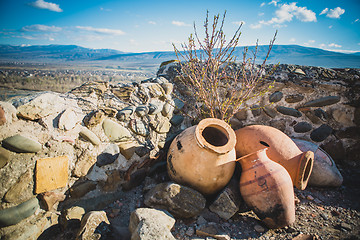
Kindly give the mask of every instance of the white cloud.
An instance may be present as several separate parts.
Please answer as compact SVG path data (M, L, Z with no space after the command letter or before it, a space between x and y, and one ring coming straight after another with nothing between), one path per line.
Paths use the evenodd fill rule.
M294 38L292 38L288 41L291 42L296 42L296 39Z
M360 21L359 19L357 19L354 21L355 23Z
M262 12L258 13L258 16L263 16L264 14L265 13Z
M278 10L276 10L275 15L271 20L265 21L262 20L257 23L259 24L253 24L249 26L254 29L259 28L263 25L271 25L283 27L287 25L279 25L285 22L291 22L295 16L298 20L299 20L303 22L315 22L317 21L315 13L305 7L302 7L296 6L297 2L294 2L290 4L282 4Z
M272 5L277 6L277 3L281 0L273 0L267 4L270 4L268 5L274 4Z
M23 26L25 27L21 28L21 31L26 32L59 32L63 29L60 27L52 26L37 24L33 25Z
M172 21L172 24L178 26L182 26L180 27L185 26L192 26L190 25L180 21Z
M325 44L321 43L323 44L318 45L322 48L326 47L326 44Z
M261 3L260 7L262 7L267 3L264 2L262 3Z
M239 25L245 25L245 21L236 21L231 23L233 23L233 24L241 26Z
M330 9L326 16L330 18L340 18L341 15L345 13L345 10L339 7L337 7L333 9Z
M154 21L148 21L149 24L155 25L158 24Z
M116 35L123 35L126 33L121 30L114 29L100 28L96 28L88 26L77 26L74 28L86 31L93 32L99 34Z
M315 42L315 40L309 40L303 44L306 46L313 46L313 45Z
M63 12L63 11L59 6L59 5L54 3L48 2L43 1L45 0L37 0L34 2L29 3L30 6L41 9L45 9L56 12Z
M329 29L332 29L334 27L331 25L330 24Z
M108 9L101 7L100 8L101 11L105 11L110 12L111 10L112 9Z
M321 13L318 15L322 15L327 13L329 9L328 8L324 8L326 9L323 9Z
M331 47L340 48L342 47L342 45L334 44L336 43L332 43L327 46Z
M310 40L307 42L311 43L315 43L315 40Z

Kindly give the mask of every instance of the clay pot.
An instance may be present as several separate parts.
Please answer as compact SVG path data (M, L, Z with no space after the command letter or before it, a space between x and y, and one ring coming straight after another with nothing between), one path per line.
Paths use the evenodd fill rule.
M311 142L303 140L297 139L292 139L297 146L298 146L301 151L310 151L314 152L314 162L313 167L308 183L309 186L324 187L337 187L342 186L343 178L336 165L333 159L321 148L317 145Z
M252 153L265 147L268 147L267 155L271 159L282 165L288 172L292 180L294 186L301 190L305 189L313 167L314 154L310 151L302 152L288 136L279 130L270 126L260 125L250 125L235 131L237 140L235 148L237 157L240 157Z
M294 191L292 181L287 171L279 164L269 159L266 153L267 149L263 149L244 156L238 159L241 165L242 169L239 186L241 194L245 202L266 225L270 228L280 228L292 224L295 220L295 212Z
M167 167L170 178L177 183L189 186L205 195L209 195L215 193L223 188L228 183L232 176L235 168L235 162L236 158L234 149L236 141L235 133L227 123L221 120L213 118L208 118L199 122L199 124L186 129L176 137L170 145L167 157Z

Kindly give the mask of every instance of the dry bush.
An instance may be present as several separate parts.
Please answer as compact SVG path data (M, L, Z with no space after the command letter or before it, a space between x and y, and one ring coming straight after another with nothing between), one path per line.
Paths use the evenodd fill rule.
M272 73L276 66L267 74L265 74L265 65L275 41L277 32L270 42L266 57L260 65L256 64L256 57L258 50L258 40L256 43L255 49L248 58L249 51L247 47L244 47L243 58L239 63L234 55L237 46L241 35L241 24L231 38L227 41L223 29L226 14L226 10L220 20L219 14L214 16L212 24L209 21L209 13L207 12L206 19L204 23L204 40L200 39L194 22L194 34L189 35L188 42L181 45L183 51L181 51L173 45L181 67L179 74L179 78L184 85L189 88L193 102L189 105L193 107L197 116L194 118L199 119L207 117L219 118L228 122L231 117L240 109L247 100L258 97L268 91L273 85L268 85L265 89L263 80Z

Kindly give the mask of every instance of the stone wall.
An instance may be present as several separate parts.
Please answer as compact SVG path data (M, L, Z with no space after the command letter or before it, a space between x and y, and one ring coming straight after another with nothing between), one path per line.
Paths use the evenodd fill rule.
M0 235L6 239L36 239L44 230L58 222L58 212L78 202L97 198L103 205L114 201L120 189L126 190L143 181L151 164L157 161L165 162L162 151L180 131L190 126L193 122L188 117L186 97L180 94L174 81L179 65L171 61L161 65L156 78L146 80L140 83L112 85L106 82L88 82L66 94L45 92L6 102L0 102L0 139L2 143L0 150ZM231 120L231 125L235 129L252 124L261 124L270 125L283 131L290 136L311 141L324 148L338 163L358 167L360 154L359 143L360 106L359 81L360 71L352 69L332 69L287 65L281 65L269 80L276 80L274 88L264 96L246 103L243 110L239 111Z

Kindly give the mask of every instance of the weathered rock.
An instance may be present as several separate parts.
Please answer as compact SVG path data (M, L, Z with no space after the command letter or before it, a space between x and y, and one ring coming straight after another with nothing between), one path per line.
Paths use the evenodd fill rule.
M113 87L111 90L111 91L115 96L124 101L130 101L130 98L132 94L135 90L136 89L132 86L123 86L119 87Z
M86 176L91 168L95 163L96 162L96 158L87 150L84 150L78 158L78 160L73 171L73 175L77 177L81 177Z
M324 124L319 127L320 128L315 129L311 132L310 137L313 141L318 142L320 142L324 140L332 133L333 129L329 126L325 124Z
M102 236L102 234L96 231L100 224L103 223L110 224L105 212L103 211L92 211L84 215L81 221L81 226L76 238L76 240L90 240L101 239L101 237L106 238L106 236Z
M149 111L149 108L148 107L144 105L139 105L141 106L137 106L135 111L136 113L139 117L143 117L147 115Z
M58 156L60 157L49 158L45 158L37 160L36 165L35 177L36 181L35 193L39 193L46 192L59 188L67 186L68 176L68 172L69 160L68 156Z
M264 110L264 111L269 117L273 118L277 115L277 111L273 108L268 106L265 106L263 110Z
M4 148L2 147L0 147L0 169L5 166L8 162L10 158L10 152Z
M285 115L293 116L296 117L300 117L302 116L301 112L293 108L286 107L282 106L278 106L277 105L276 110L279 112Z
M136 134L141 136L146 137L150 134L150 132L147 125L140 119L131 119L129 123L129 128Z
M233 184L230 184L219 194L215 200L209 207L210 211L211 211L217 214L222 218L226 220L230 219L239 209L240 202L240 193L238 189L238 184L236 183L230 182Z
M96 182L92 181L84 181L86 182L82 182L74 184L69 190L70 196L73 198L79 198L83 196L89 192L95 189L97 185Z
M338 96L326 96L328 97L324 97L314 100L310 101L304 104L303 107L321 107L331 105L336 103L340 101L340 97Z
M174 102L172 101L167 100L163 106L163 108L161 112L163 116L167 117L169 116L171 117L173 113L174 109Z
M35 153L41 150L42 148L41 144L36 141L18 134L7 138L2 141L2 146L7 149L14 152L23 153Z
M114 144L109 144L104 151L99 155L97 157L96 165L100 167L103 166L113 163L118 157L120 152L118 145Z
M304 99L304 95L300 94L292 94L294 95L289 95L285 97L285 101L288 103L296 103L302 101Z
M96 134L92 132L92 131L85 127L83 127L79 133L80 136L84 139L90 142L94 145L95 145L95 146L100 144L101 143L100 139L96 136Z
M54 205L61 201L65 200L66 196L64 193L60 192L50 191L52 192L48 192L40 194L42 205L43 206L45 210L49 211L53 209Z
M269 96L269 102L276 103L274 102L279 102L282 98L283 97L283 93L279 91L277 91L273 93Z
M184 120L184 117L181 115L175 115L170 119L170 123L174 126L177 126L181 124Z
M67 108L61 115L59 119L58 125L59 129L65 130L67 131L73 129L75 126L80 120L77 115L72 108Z
M120 144L119 145L120 152L128 161L133 156L135 152L137 147L139 146L138 143L134 142L130 141L132 142L123 142Z
M47 116L50 115L58 113L62 111L66 108L66 104L65 99L61 97L57 94L48 92L46 92L39 95L34 98L29 102L22 105L17 108L18 112L18 116L19 116L26 119L32 120L36 120Z
M12 103L8 102L4 102L0 101L0 105L4 112L3 120L1 121L4 121L4 117L6 120L7 125L8 124L12 122L17 120L17 110ZM1 123L0 125L1 127Z
M310 111L306 111L305 114L305 115L312 123L316 124L318 124L322 123L321 119L317 116L315 115L314 111L308 110Z
M235 117L239 120L241 121L246 120L247 120L247 111L246 109L243 109L239 110L236 114L235 112Z
M148 114L153 115L155 115L161 112L163 108L164 103L158 100L154 100L150 102L149 106L149 110Z
M94 110L84 117L83 121L85 126L89 128L93 127L99 124L104 120L105 116L104 112L100 110Z
M154 239L175 240L173 236L170 231L172 227L173 227L175 223L175 219L168 213L164 211L154 209L146 208L139 208L131 213L129 225L129 229L132 234L131 239L136 240L150 240Z
M145 83L147 84L143 84L147 87L149 91L150 96L153 98L157 98L165 95L165 91L164 90L161 86L160 84L156 83Z
M132 116L136 109L136 107L134 106L129 106L127 107L126 107L121 110L117 113L116 118L120 121L126 121L130 120L131 116Z
M254 117L260 116L261 112L261 107L258 105L255 105L251 106L251 111Z
M175 106L174 113L176 113L176 114L180 112L183 108L185 105L184 101L181 100L177 98L173 99Z
M171 124L168 118L162 116L158 114L157 116L156 114L155 118L152 118L150 122L150 126L158 133L160 133L160 134L169 132L170 128L171 128Z
M274 128L278 129L283 132L285 131L287 125L286 122L282 121L275 120L271 120L270 122L270 126L274 127Z
M190 188L173 183L161 183L151 190L146 194L144 202L147 206L166 210L178 217L188 218L196 216L205 208L206 201L204 197L198 192Z
M61 216L59 218L59 223L63 228L64 230L67 226L69 221L77 221L80 228L80 223L82 218L85 213L85 212L84 208L77 206L73 206L73 207L66 209L65 209L61 212Z
M37 198L33 198L29 200L14 207L9 208L1 210L0 211L0 227L4 227L14 225L18 223L24 219L29 217L35 213L35 212L39 207L39 203Z
M4 197L4 199L6 202L18 204L26 201L33 197L34 197L33 192L33 173L29 168L24 174L20 176L20 177L17 181L7 192Z
M6 122L6 117L4 109L0 106L0 126L4 125Z
M173 84L171 83L166 82L168 83L161 83L161 87L164 89L165 95L170 95L172 93L173 89Z
M304 133L310 131L312 129L312 125L307 122L301 122L297 123L294 127L294 131L298 133Z
M115 142L121 142L130 140L132 138L131 134L128 129L113 121L109 119L105 119L103 122L103 128L106 135L109 139L110 141Z
M118 111L114 108L110 107L104 107L100 109L100 110L104 112L106 116L110 117L114 117L116 116ZM101 122L100 120L99 124Z

